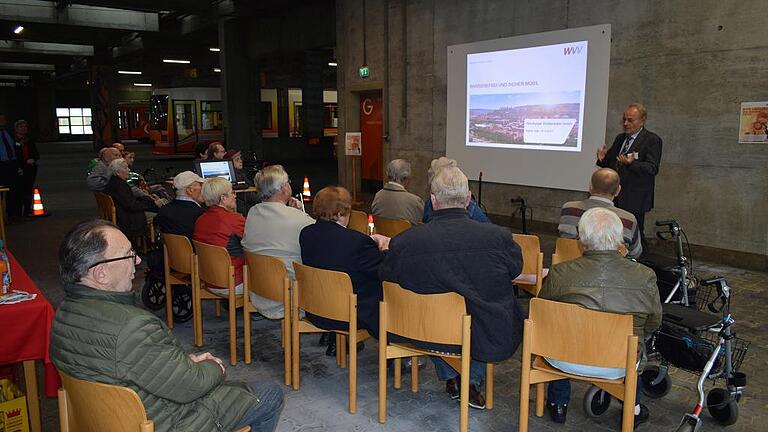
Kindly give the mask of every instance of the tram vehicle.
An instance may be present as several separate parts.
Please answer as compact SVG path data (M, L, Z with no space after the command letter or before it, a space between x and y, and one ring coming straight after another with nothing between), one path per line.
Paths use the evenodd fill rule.
M149 104L146 102L132 102L120 103L118 106L118 122L119 136L121 140L134 139L141 141L148 141L150 136L149 119Z
M149 136L153 146L153 153L158 155L191 154L198 143L224 142L221 94L220 88L194 87L172 88L154 90L150 100L150 121Z

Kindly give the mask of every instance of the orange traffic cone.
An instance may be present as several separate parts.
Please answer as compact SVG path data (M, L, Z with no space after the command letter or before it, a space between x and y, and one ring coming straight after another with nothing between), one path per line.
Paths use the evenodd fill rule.
M33 216L42 216L46 215L44 209L41 198L38 188L35 187L33 197Z
M303 187L303 191L302 193L304 202L305 201L310 201L312 200L308 177L304 176Z
M369 235L370 235L374 234L375 228L374 224L373 215L372 214L368 214L368 231Z

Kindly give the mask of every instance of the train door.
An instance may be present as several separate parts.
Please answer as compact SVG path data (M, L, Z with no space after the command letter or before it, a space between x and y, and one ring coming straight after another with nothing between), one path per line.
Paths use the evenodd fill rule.
M146 106L138 105L130 108L130 137L134 139L144 140L149 137L149 118Z
M188 152L192 151L197 142L197 123L196 102L193 100L173 100L173 106L175 133L174 145L176 153L183 152Z

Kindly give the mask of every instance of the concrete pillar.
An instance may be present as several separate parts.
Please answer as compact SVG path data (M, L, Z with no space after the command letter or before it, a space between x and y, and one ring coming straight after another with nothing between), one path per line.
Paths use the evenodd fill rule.
M48 83L37 83L35 88L37 104L37 115L38 121L37 128L40 140L48 141L58 139L58 131L57 118L55 115L55 96L54 87Z
M261 108L260 97L259 70L256 61L249 59L247 42L245 37L248 33L244 27L244 22L235 18L228 18L219 21L219 38L222 97L226 146L230 148L252 151L256 159L263 159L263 148L259 112Z
M319 138L323 136L323 117L324 113L323 98L323 68L327 60L327 54L321 51L307 50L304 56L304 77L302 87L302 104L304 117L303 120L304 125L303 136L308 139L311 138Z
M109 145L118 140L117 127L117 85L116 70L113 66L105 65L95 65L90 67L90 77L89 75L92 115L92 123L94 146L94 151Z

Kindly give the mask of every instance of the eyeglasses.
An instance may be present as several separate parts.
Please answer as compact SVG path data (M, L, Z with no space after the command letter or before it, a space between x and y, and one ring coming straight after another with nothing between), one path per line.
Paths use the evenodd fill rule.
M137 254L132 248L127 256L107 259L99 261L96 262L89 266L89 269L94 267L98 265L113 262L127 259L131 259L134 266L137 262L136 257L137 259Z

